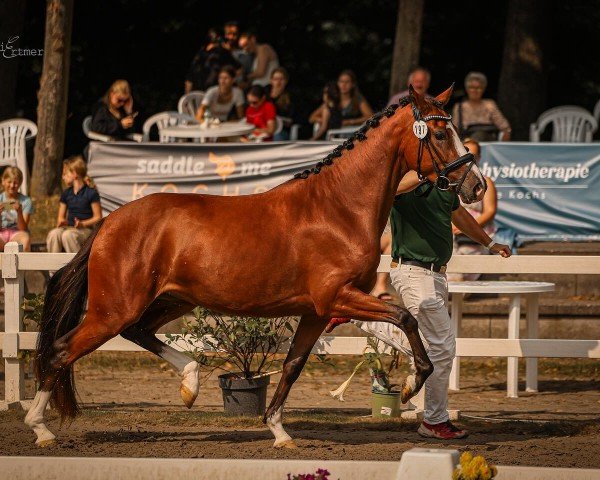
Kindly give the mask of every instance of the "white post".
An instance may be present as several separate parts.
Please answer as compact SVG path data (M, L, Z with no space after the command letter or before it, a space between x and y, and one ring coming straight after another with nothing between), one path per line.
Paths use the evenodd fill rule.
M538 294L529 294L527 297L527 308L526 312L527 328L527 336L529 339L538 338L538 321L539 317L538 298ZM537 358L526 358L526 392L538 392L538 362Z
M5 331L2 354L5 362L5 400L7 407L20 406L20 401L24 399L24 373L23 362L18 358L19 340L19 334L23 327L23 311L21 307L24 293L24 273L18 270L18 258L17 254L23 250L23 246L14 242L9 242L5 246L2 256L2 276L4 280L5 298Z
M461 332L462 310L464 293L452 293L451 315L455 336L458 338ZM460 368L460 357L455 357L453 361L449 382L449 390L457 391L461 388L459 386Z
M519 339L520 308L520 295L516 294L511 296L508 324L508 339ZM507 370L507 396L513 398L518 398L518 357L508 357L507 361L508 365Z

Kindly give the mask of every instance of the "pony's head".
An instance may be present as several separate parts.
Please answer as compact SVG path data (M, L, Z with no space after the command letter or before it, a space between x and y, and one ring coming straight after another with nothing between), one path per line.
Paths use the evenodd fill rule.
M451 97L453 85L434 99L428 98L420 94L410 85L409 92L412 125L408 141L403 142L402 148L408 167L418 172L420 178L426 179L441 190L453 190L459 195L464 203L472 203L482 199L486 188L486 183L475 162L475 158L466 149L463 145L449 115L443 109Z

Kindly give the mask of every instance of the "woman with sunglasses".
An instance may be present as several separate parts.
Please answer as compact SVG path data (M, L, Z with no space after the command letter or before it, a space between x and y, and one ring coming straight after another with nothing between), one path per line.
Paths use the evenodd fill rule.
M248 106L246 110L246 122L255 126L255 129L247 140L264 141L272 141L276 127L276 109L274 104L267 99L265 88L260 85L253 85L247 93L247 100Z
M125 80L117 80L112 84L110 88L95 107L92 115L91 130L98 133L105 134L120 140L128 140L128 136L134 132L135 119L137 115L133 108L133 100L129 83Z

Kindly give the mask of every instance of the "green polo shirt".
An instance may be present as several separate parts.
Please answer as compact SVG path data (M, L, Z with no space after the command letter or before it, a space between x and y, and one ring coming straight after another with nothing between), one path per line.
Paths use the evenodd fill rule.
M392 239L392 258L404 257L434 264L440 266L447 264L452 255L453 243L451 220L452 212L460 206L459 198L454 192L444 191L433 188L428 196L417 196L427 187L420 187L412 191L396 197L391 213Z

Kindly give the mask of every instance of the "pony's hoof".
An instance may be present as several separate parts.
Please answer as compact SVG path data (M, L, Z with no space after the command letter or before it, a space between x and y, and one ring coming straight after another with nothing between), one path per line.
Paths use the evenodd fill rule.
M184 403L188 409L192 407L199 393L199 381L198 377L199 373L199 363L192 361L184 367L182 374L183 377L180 388L180 394Z
M38 447L45 448L51 447L57 444L56 440L54 439L47 439L45 440L37 441L35 442Z
M406 403L417 393L416 388L416 384L414 375L409 375L404 381L401 388L401 403Z
M274 444L274 448L278 448L278 449L282 448L291 449L297 449L298 447L293 440L286 440L282 442Z
M194 394L189 388L182 384L180 387L180 391L181 397L186 407L189 409L192 407L198 395L198 393Z

